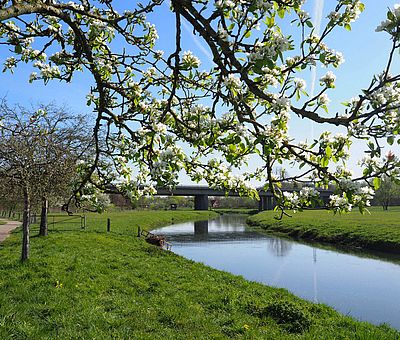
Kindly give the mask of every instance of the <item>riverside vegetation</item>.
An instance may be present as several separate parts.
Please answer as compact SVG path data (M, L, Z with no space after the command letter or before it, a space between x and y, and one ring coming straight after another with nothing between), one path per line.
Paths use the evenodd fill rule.
M384 325L376 326L341 315L325 305L307 302L282 289L273 288L213 269L150 245L135 236L136 226L150 229L175 222L208 218L212 212L173 211L137 211L99 215L89 215L87 219L87 229L83 231L69 225L55 224L48 237L32 237L31 248L31 259L24 264L19 261L21 230L14 232L0 247L0 339L75 339L79 338L114 339L235 339L399 339L400 333ZM111 233L105 233L107 217L111 219Z
M253 226L258 226L269 232L275 233L301 239L319 242L323 242L346 246L361 248L368 250L377 250L389 252L400 252L400 207L391 207L387 212L378 207L370 207L370 214L361 215L358 211L343 214L334 214L331 212L323 210L311 210L293 214L289 217L285 217L281 220L276 220L277 213L270 211L265 211L253 216L249 217L248 223Z

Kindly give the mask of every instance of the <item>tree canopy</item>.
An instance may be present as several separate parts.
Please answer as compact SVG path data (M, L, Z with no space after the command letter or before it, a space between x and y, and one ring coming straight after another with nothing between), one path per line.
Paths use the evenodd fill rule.
M49 199L69 199L74 190L82 195L88 191L93 191L88 182L83 188L79 168L88 160L93 138L83 126L86 121L81 117L75 116L53 105L43 106L35 110L26 109L20 106L11 107L3 100L0 104L0 119L2 123L0 127L0 187L3 195L12 195L13 201L17 197L23 198L24 203L22 261L29 257L29 230L31 206L35 203L42 202L42 209L40 231L40 235L47 236L47 212Z
M312 180L321 187L334 182L341 192L331 197L330 207L337 211L347 211L356 205L362 210L378 187L382 173L398 177L398 159L391 154L382 156L382 142L393 144L399 140L400 74L391 74L393 59L400 46L400 6L388 10L387 17L375 30L384 32L393 43L381 73L374 76L357 97L349 99L340 113L328 111L329 93L334 90L336 77L332 70L343 62L342 54L330 48L325 41L338 29L349 29L365 7L360 0L341 0L329 2L332 8L326 25L318 36L309 15L302 8L304 0L216 0L171 0L171 9L175 18L174 51L168 55L155 48L158 37L155 25L147 20L147 14L156 13L165 1L119 2L108 0L91 1L87 0L66 2L57 0L23 1L1 1L0 8L0 43L11 47L3 68L11 71L21 63L30 63L37 70L30 75L30 81L50 81L54 79L70 82L77 71L87 71L93 76L93 85L87 96L87 103L95 110L94 133L97 141L96 154L89 172L94 171L102 154L112 156L122 182L121 188L135 195L154 192L155 185L176 185L181 169L194 181L206 180L211 186L238 191L243 194L257 196L256 189L249 184L252 179L264 180L275 195L281 207L297 209L317 198L317 191L306 188L293 195L285 195L278 186L282 180ZM205 71L200 71L200 59L189 51L182 51L182 26L184 22L190 25L194 33L204 40L212 56L213 66ZM290 116L298 116L308 121L323 124L327 129L313 141L297 142L289 133ZM356 139L365 141L366 155L359 163L363 170L361 177L354 178L346 166L351 142ZM319 80L320 84L315 94L306 93L302 71L324 64L329 69ZM258 157L259 169L240 175L235 175L235 168L245 167L249 156ZM274 174L274 169L281 164L290 164L298 169L292 177L280 178ZM329 126L341 126L346 133L336 134L330 132ZM364 181L367 186L361 187L359 181ZM290 34L284 35L283 25Z

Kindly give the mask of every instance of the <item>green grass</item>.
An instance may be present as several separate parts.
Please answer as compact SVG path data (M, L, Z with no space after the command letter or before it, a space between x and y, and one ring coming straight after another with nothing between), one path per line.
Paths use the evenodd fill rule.
M139 210L127 210L123 211L116 211L99 214L92 213L86 214L86 221L87 231L104 232L107 230L107 219L110 219L110 228L112 233L133 235L137 233L137 227L139 226L148 230L161 226L178 223L190 220L202 220L218 216L215 212L209 211L178 210L174 211ZM74 216L68 216L63 214L50 215L49 222L49 231L54 229L58 231L77 230L80 228L80 220L78 215ZM54 227L52 221L52 216L55 216L55 222Z
M46 238L31 237L31 259L25 264L19 263L21 234L18 230L0 246L0 339L235 339L399 339L400 333L385 326L378 327L346 317L323 305L310 303L296 297L286 291L247 281L240 277L218 271L147 244L143 239L135 237L129 227L136 223L148 229L172 221L197 218L209 213L189 212L184 216L174 212L131 212L121 216L111 215L113 232L105 233L105 223L107 216L88 216L88 230L68 229L61 225Z
M372 207L369 214L363 215L356 211L346 214L336 214L323 210L313 210L300 212L292 215L292 217L285 217L280 221L275 219L277 213L272 211L265 211L256 215L249 217L248 221L250 225L258 226L270 232L286 235L296 238L361 248L366 249L400 253L400 207L391 207L387 212L378 207Z
M221 214L243 214L252 215L258 213L258 210L254 209L242 208L234 208L230 209L226 208L216 208L212 210L214 211Z

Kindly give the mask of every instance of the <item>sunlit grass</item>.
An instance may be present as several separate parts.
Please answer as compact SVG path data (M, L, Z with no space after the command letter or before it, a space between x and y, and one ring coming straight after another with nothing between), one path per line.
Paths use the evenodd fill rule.
M379 207L372 207L369 214L367 213L363 215L356 211L346 214L336 214L323 210L314 210L291 214L291 217L285 217L279 221L274 218L278 213L271 211L266 211L250 217L248 221L253 225L257 225L269 231L282 233L294 237L302 238L322 242L327 242L371 249L396 252L400 251L400 207L390 207L388 211L384 211Z
M86 216L86 231L107 232L108 218L110 221L110 232L116 234L126 234L133 235L137 233L137 227L145 228L149 230L161 225L164 226L190 220L197 220L206 219L219 216L216 212L208 211L178 210L174 211L140 210L126 210L124 211L116 211L106 212L102 214L93 213L77 214L70 216L63 214L50 214L48 221L49 221L49 231L65 231L80 230L83 223L79 216ZM33 229L38 228L34 224Z
M0 246L0 339L237 339L398 339L400 334L384 326L378 327L343 316L324 305L316 305L297 298L285 290L273 288L247 281L240 277L218 271L147 244L142 238L137 238L130 228L138 224L147 229L173 221L209 216L207 212L189 212L184 216L176 212L160 212L149 211L103 216L88 216L86 230L58 225L57 231L50 232L47 238L33 237L31 241L31 259L22 265L19 260L21 234L18 230ZM112 219L112 233L105 233L107 217Z

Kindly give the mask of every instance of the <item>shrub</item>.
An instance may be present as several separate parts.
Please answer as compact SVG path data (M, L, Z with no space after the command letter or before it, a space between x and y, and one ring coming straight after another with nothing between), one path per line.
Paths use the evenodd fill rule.
M312 317L308 310L299 304L287 301L282 300L278 300L273 302L266 306L265 311L266 316L273 318L277 323L281 325L289 332L297 333L302 332L306 330L311 326L312 322Z

